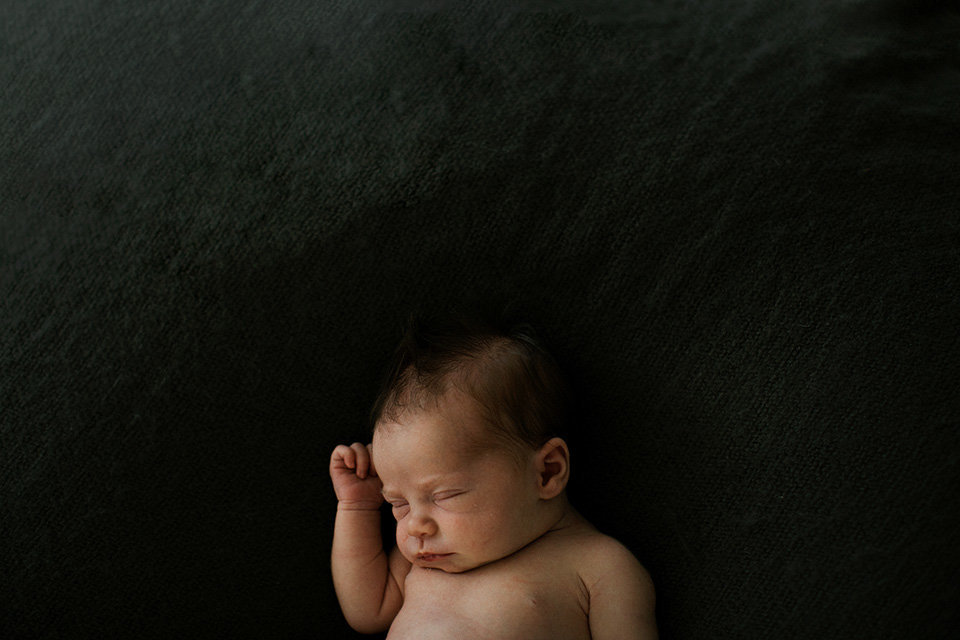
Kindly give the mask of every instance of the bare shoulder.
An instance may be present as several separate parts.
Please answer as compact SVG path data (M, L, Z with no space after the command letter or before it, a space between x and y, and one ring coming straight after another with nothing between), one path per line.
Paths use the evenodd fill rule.
M616 539L596 531L581 535L578 544L581 559L578 570L588 587L592 584L617 576L636 580L653 595L653 584L649 574L629 549Z
M614 538L595 531L581 535L578 574L588 594L590 626L594 638L656 638L655 605L656 598L653 582L647 571L628 548Z

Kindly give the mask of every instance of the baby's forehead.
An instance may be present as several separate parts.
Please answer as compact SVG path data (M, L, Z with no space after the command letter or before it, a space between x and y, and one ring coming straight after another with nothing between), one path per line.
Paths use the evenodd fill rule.
M423 419L378 424L373 437L373 452L374 464L388 475L393 472L430 471L450 473L472 469L476 462L491 456L508 456L514 453L502 441L491 434L487 426Z
M401 422L385 423L379 424L373 435L373 449L378 459L390 458L391 461L422 466L427 462L432 462L434 466L446 465L452 468L462 467L465 462L475 458L477 454L492 447L481 445L481 441L489 439L486 434L470 425L445 423L441 421L421 422L406 423Z

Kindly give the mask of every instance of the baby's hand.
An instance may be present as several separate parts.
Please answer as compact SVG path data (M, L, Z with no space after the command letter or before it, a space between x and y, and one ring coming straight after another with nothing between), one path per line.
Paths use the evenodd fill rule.
M370 445L355 443L350 446L340 445L335 448L332 454L330 464L330 472L336 495L342 507L352 509L378 509L384 500L381 493L382 483L377 475L373 464Z

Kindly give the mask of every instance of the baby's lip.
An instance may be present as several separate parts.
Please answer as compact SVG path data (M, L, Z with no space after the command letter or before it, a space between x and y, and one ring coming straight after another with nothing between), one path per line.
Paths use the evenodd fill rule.
M441 559L452 555L452 553L440 553L426 552L422 551L418 552L416 556L418 560L427 561L427 562Z

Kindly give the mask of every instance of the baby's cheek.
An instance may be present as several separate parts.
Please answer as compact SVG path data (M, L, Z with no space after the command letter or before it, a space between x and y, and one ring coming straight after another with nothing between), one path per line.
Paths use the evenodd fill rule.
M523 529L519 524L518 519L502 511L494 511L486 515L486 520L481 529L489 536L488 544L501 550L509 548L512 552L519 542L526 543Z
M474 545L478 545L482 548L487 546L502 534L500 521L492 513L478 512L454 518L451 524L461 539L470 540Z

